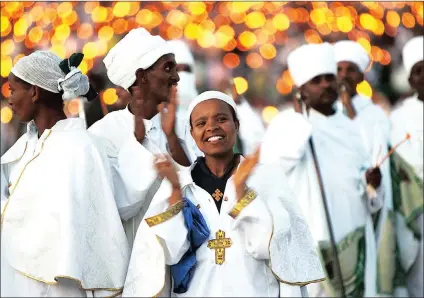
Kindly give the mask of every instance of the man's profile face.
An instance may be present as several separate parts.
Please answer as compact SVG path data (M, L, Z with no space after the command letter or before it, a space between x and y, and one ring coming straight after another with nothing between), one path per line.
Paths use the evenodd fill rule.
M362 73L357 65L351 62L346 61L342 61L338 63L337 70L337 77L339 85L344 84L348 84L347 88L351 96L355 95L356 93L356 87L359 83L363 81L364 77L363 73Z

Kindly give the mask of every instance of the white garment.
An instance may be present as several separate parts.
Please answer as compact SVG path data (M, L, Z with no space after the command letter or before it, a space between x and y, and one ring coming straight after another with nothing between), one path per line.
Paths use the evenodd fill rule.
M364 73L368 67L370 60L370 58L367 52L362 45L357 42L349 40L342 40L334 43L334 51L337 63L345 61L353 63L358 66L359 70Z
M401 156L405 160L414 167L416 175L423 180L423 132L424 128L423 121L423 101L419 100L417 94L404 100L400 107L392 112L390 119L392 125L391 140L391 145L394 146L400 142L405 138L406 134L410 134L410 139L398 147L397 151ZM415 297L419 297L423 295L423 285L422 281L424 273L423 267L424 257L423 259L424 241L422 236L420 242L413 238L409 229L402 228L402 239L398 239L401 251L401 255L405 270L410 270L408 277L408 289L411 295ZM421 235L423 235L423 213L416 220L417 225L420 229Z
M219 212L210 194L193 183L189 169L182 169L179 176L182 187L183 196L198 206L211 232L209 240L216 239L216 231L223 230L226 238L231 238L232 244L225 252L225 262L221 265L216 265L215 252L207 247L208 240L196 251L197 264L187 292L183 294L172 293L172 297L297 297L301 295L299 285L319 281L324 277L319 259L306 223L301 214L296 211L296 203L288 186L280 183L280 187L271 187L270 182L278 171L275 166L259 166L246 184L257 191L258 197L245 207L237 218L233 219L229 214L236 202L234 185L231 177L227 182L223 201ZM128 271L123 297L135 297L155 295L163 288L170 289L164 285L165 264L170 265L177 264L189 247L183 213L181 211L169 220L149 228L144 221L140 224ZM169 182L164 180L146 214L146 218L162 213L168 209L168 200L171 190ZM272 210L271 206L285 206L277 210ZM162 292L162 296L169 296L169 289L167 293ZM279 175L283 183L285 178Z
M121 217L124 221L124 227L131 248L139 224L152 198L158 187L160 182L154 169L151 170L154 154L168 154L169 150L166 136L161 127L161 120L159 113L150 120L144 120L146 135L142 145L139 144L134 135L134 115L129 111L128 106L125 109L109 113L102 119L95 123L89 128L89 132L101 138L104 142L112 170L115 187L115 199ZM176 129L176 133L184 150L190 161L194 161L196 158L197 147L191 137L188 125L186 119L177 117ZM137 159L144 159L146 154L148 161L148 166L139 168L135 166ZM130 185L128 177L133 175L140 178L136 184Z
M329 236L323 204L311 153L308 144L309 139L312 134L315 149L322 177L335 239L336 243L358 228L365 226L366 248L365 283L365 296L374 296L376 291L376 253L375 240L371 217L371 213L378 211L383 204L382 199L383 191L381 187L377 190L377 197L372 199L367 197L366 190L365 172L370 166L370 158L364 147L361 135L357 126L340 112L328 117L321 114L314 110L310 111L309 119L290 109L276 116L268 127L263 141L261 153L261 160L266 163L279 161L285 168L293 191L298 194L299 202L314 238L317 242L323 240L329 241ZM311 296L317 295L319 289L316 285L312 285L307 287Z
M254 153L261 141L264 135L266 130L260 114L252 108L252 106L244 99L242 99L240 104L236 106L239 119L240 122L239 135L242 142L243 150L243 155L249 155Z
M180 79L178 83L177 92L177 99L179 107L184 109L187 110L191 102L198 96L198 92L196 88L196 79L194 73L186 72L187 71L182 71L178 73Z
M45 130L39 139L34 122L29 123L27 132L1 158L1 174L10 187L2 187L2 198L9 197L2 211L1 242L1 296L54 296L58 295L75 296L95 295L108 296L118 293L122 289L130 253L113 196L112 182L106 157L96 140L89 137L82 119L72 118L59 121L50 129Z
M417 63L424 60L424 36L416 36L408 41L404 46L402 50L402 56L404 67L406 71L408 77L410 76L412 69L416 63Z

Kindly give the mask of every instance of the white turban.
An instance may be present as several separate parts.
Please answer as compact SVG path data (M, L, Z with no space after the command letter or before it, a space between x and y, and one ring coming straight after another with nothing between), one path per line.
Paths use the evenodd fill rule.
M405 45L402 52L403 58L403 63L408 77L410 76L413 66L417 63L424 60L424 56L423 52L424 44L423 46L424 40L424 36L417 36L408 41Z
M238 118L236 104L232 98L224 93L217 91L205 91L196 97L190 104L188 108L188 121L190 122L191 115L195 107L202 102L213 99L217 99L222 101L230 105L234 110L237 118Z
M63 92L62 97L63 100L69 100L86 95L90 89L88 77L81 73L81 72L77 67L71 66L69 67L70 71L67 75L62 71L59 65L63 60L53 53L46 51L37 51L20 59L12 69L11 71L15 76L28 83L54 93L58 93Z
M296 86L300 87L318 75L329 74L337 75L337 64L335 60L333 46L328 43L324 43L322 44L308 44L298 47L289 54L287 60L290 73Z
M165 40L158 36L152 36L145 28L137 28L132 30L111 49L103 61L106 67L108 76L111 82L127 90L136 80L136 71L139 69L147 69L151 66L161 57L172 52L172 50Z
M363 74L367 68L370 62L370 58L366 50L358 43L353 41L348 40L345 40L334 43L334 48L336 63L344 61L354 63L359 69Z
M186 43L184 41L180 40L171 40L167 42L172 49L172 50L175 56L176 63L179 64L186 64L192 66L190 67L194 67L194 58L190 49Z

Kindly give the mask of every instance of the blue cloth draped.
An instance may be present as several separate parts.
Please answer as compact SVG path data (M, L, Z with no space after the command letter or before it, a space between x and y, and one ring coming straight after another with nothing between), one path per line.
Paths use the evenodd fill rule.
M188 250L177 264L171 266L171 273L174 283L174 293L180 294L187 292L189 284L193 276L196 264L196 250L209 238L210 232L206 222L201 213L198 209L189 199L185 198L183 213L185 221L185 224L188 230L187 238L190 243L190 246Z

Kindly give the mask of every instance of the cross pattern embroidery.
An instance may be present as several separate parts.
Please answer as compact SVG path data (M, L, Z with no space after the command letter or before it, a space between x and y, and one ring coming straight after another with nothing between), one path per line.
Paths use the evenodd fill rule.
M208 248L213 249L215 249L215 260L216 264L221 265L225 262L225 249L231 247L233 241L229 238L225 238L225 232L219 229L216 233L216 239L208 241Z
M222 198L224 194L218 189L216 189L214 193L213 192L212 196L216 201L220 201Z

